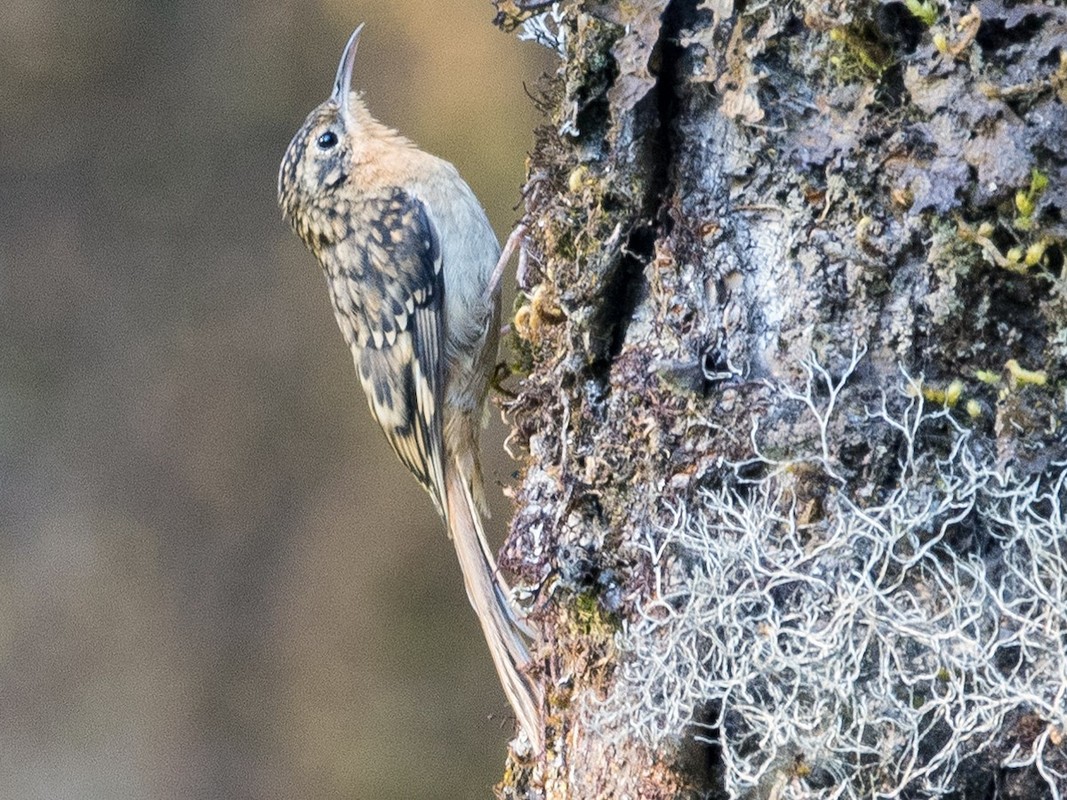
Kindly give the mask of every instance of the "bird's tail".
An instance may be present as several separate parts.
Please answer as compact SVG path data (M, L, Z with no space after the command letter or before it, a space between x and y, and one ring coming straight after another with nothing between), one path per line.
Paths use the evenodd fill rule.
M526 629L513 605L508 587L499 573L485 537L477 504L473 495L471 484L458 464L449 470L446 480L446 521L456 550L469 600L478 617L502 686L523 730L538 753L542 748L542 728L540 722L541 694L539 688L525 672L531 661L528 648L523 636Z

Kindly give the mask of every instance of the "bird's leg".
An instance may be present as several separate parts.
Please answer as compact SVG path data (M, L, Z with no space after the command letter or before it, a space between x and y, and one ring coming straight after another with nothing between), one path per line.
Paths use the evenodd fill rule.
M483 295L483 302L489 303L497 290L505 269L519 243L526 232L526 224L520 223L508 237L502 249L497 263L490 277Z

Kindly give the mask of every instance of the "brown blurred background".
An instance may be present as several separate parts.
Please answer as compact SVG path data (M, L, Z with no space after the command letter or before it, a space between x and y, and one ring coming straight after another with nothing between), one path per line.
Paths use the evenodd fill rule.
M355 78L376 115L458 166L482 199L501 237L511 225L536 112L522 90L548 67L547 52L496 31L488 0L456 2L174 2L5 0L0 5L0 800L87 798L486 798L500 770L510 718L439 520L371 423L315 263L281 221L275 202L276 164L306 112L327 96L345 39L357 22L366 21ZM485 440L491 482L511 479L499 428ZM507 507L499 499L493 528L504 529Z

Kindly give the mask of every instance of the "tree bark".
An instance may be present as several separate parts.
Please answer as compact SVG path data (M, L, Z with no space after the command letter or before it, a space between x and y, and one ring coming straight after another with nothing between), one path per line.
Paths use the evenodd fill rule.
M513 756L497 793L504 798L881 797L1038 798L1067 794L1067 274L1067 10L1040 4L942 2L662 0L546 3L498 0L500 26L542 38L561 53L560 69L543 90L547 120L530 160L517 303L509 342L518 395L506 405L524 468L503 562L530 590L546 698L547 754L532 760Z

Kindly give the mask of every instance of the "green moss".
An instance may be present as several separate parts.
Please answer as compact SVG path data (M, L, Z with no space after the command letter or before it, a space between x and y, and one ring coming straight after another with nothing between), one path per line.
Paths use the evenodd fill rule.
M834 28L829 32L830 39L836 46L829 60L843 82L849 82L861 79L879 79L893 63L892 53L879 38L874 27L862 24Z
M1013 385L1018 386L1035 385L1040 386L1044 386L1048 381L1047 373L1042 370L1032 370L1023 368L1016 359L1010 359L1005 365L1005 369L1008 371Z
M585 592L575 597L571 619L574 629L583 637L595 642L605 642L612 639L618 627L618 623L614 616L602 610L597 595L591 592Z
M921 386L921 392L925 400L932 403L950 408L954 408L957 405L963 394L964 385L961 380L957 379L951 382L946 388L940 388L924 384Z
M1032 168L1030 183L1027 189L1018 191L1015 196L1015 208L1018 214L1014 222L1015 227L1021 230L1028 231L1032 229L1034 224L1033 217L1038 201L1048 185L1049 177L1038 169Z
M939 13L938 7L933 3L928 0L905 0L905 6L910 13L928 27L933 25L937 20Z
M503 365L506 374L494 377L493 388L501 391L499 384L505 379L514 375L526 376L533 370L535 363L535 354L532 344L519 335L516 324L511 324L502 340L506 353L505 361ZM518 313L523 303L523 298L520 293L515 299L513 312Z

